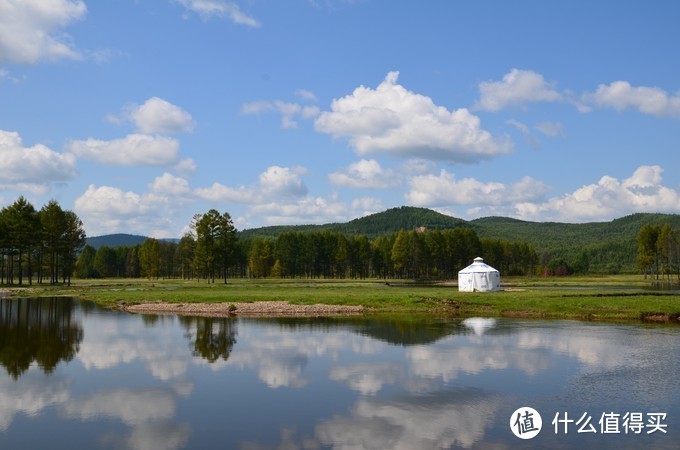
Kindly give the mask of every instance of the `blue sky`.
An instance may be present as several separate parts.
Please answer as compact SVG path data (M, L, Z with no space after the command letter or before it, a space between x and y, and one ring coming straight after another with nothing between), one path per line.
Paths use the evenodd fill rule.
M89 236L120 232L179 238L195 214L213 209L230 213L238 230L266 225L340 222L401 205L421 206L466 219L495 215L538 221L587 222L609 220L636 212L680 212L680 2L671 1L497 1L289 0L283 1L163 0L0 0L0 207L10 204L21 194L39 208L52 198L80 215Z

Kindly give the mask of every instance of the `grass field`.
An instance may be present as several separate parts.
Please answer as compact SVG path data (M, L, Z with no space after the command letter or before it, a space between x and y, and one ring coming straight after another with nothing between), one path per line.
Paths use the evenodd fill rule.
M466 316L496 316L601 320L648 320L680 323L680 296L664 290L653 290L650 280L644 280L642 276L619 275L615 276L546 278L503 278L502 291L491 293L460 293L455 282L435 285L426 285L398 280L332 280L230 279L226 285L221 280L213 284L202 281L127 279L75 280L71 287L59 286L33 286L6 290L10 296L37 296L70 295L112 307L122 302L129 304L153 302L197 303L206 302L251 302L267 300L278 300L298 304L330 304L363 305L369 314L397 313Z

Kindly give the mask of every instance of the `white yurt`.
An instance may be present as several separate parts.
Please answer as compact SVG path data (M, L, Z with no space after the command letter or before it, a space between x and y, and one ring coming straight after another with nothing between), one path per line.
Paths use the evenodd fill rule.
M500 275L499 271L483 262L483 258L477 256L472 264L458 272L458 281L459 291L473 292L476 291L500 291Z

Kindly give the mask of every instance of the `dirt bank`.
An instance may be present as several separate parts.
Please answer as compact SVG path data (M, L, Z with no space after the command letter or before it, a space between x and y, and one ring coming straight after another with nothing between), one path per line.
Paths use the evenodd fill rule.
M296 305L281 301L259 301L250 303L148 303L133 305L119 305L120 309L135 313L172 314L219 317L228 316L244 316L275 317L301 316L306 317L336 316L355 315L362 314L364 310L363 306L329 305L316 304L312 305Z

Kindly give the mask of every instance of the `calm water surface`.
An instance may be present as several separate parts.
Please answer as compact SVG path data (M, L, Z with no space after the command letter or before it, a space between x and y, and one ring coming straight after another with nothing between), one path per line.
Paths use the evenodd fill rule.
M569 321L390 319L219 319L132 315L101 309L91 304L60 298L9 300L0 298L0 449L291 449L346 448L391 449L488 448L678 448L680 444L680 327L588 323ZM532 440L520 440L510 430L514 410L526 406L536 409L543 418L543 430ZM641 434L625 433L624 414L641 413ZM648 422L656 413L666 413L661 433ZM555 416L575 422L560 423L557 433L552 422Z

